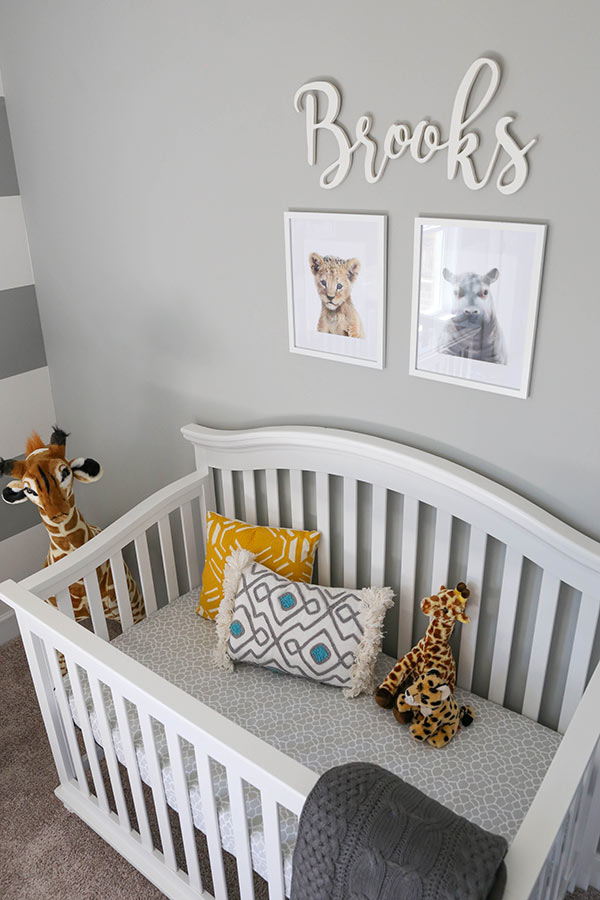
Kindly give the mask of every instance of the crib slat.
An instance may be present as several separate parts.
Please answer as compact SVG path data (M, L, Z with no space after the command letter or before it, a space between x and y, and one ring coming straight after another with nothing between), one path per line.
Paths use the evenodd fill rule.
M188 578L188 588L190 591L200 586L201 578L198 557L196 537L191 501L189 501L180 506L180 514L184 545L186 565L186 570Z
M372 491L371 539L371 566L369 584L373 586L383 586L385 575L386 531L387 499L387 489L374 485Z
M436 516L434 551L432 570L432 580L431 591L433 595L440 589L441 585L448 586L448 577L450 557L450 551L452 531L452 515L446 511L438 509Z
M580 605L566 683L558 726L558 731L564 734L584 690L597 626L600 609L599 599L590 593L584 592L581 597Z
M328 473L316 472L316 479L317 529L321 535L318 547L318 566L319 584L326 586L330 585L331 560L330 534L330 508L329 477Z
M357 500L358 484L356 480L344 477L343 486L343 555L344 587L355 588L357 579Z
M90 794L77 739L69 702L66 694L64 681L56 654L49 648L47 659L62 722L74 767L78 787L82 794L87 798Z
M94 674L88 671L87 675L92 697L98 727L107 765L111 785L116 804L120 824L127 832L130 828L130 821L128 813L117 759L105 705L105 698L100 683Z
M55 655L54 649L21 624L21 635L44 722L50 743L53 756L61 784L67 783L74 775L74 770L70 762L70 752L68 748L68 740L62 722L61 714L54 701L54 691L48 655Z
M105 787L99 764L97 749L90 722L89 715L83 694L79 672L79 667L65 653L65 659L68 669L73 697L79 720L79 726L81 730L95 790L100 807L108 816L109 806Z
M150 716L138 707L138 715L152 792L163 852L166 865L173 871L177 871L177 866L170 823L169 818L159 757L157 750Z
M400 591L399 605L398 640L397 654L399 658L412 648L412 637L416 583L417 548L419 511L419 501L415 498L404 495L403 509Z
M562 880L563 889L560 895L561 900L567 890L572 890L569 886L569 875L574 872L574 863L585 840L585 826L589 824L589 805L590 795L589 788L592 775L591 766L589 766L581 782L577 793L576 812L571 820L570 833L564 852L564 862Z
M545 570L543 573L539 596L523 703L522 714L531 719L538 721L547 668L556 613L561 583L560 579Z
M129 720L126 709L124 697L113 691L113 700L119 734L124 755L133 802L142 844L149 851L153 851L153 843L138 765L136 753Z
M228 900L228 895L226 883L218 816L217 804L215 798L209 756L196 746L195 751L196 766L209 855L215 900Z
M84 577L84 582L93 628L96 635L108 642L108 632L97 575L95 570Z
M131 603L123 559L121 550L110 558L110 564L115 590L122 629L125 631L133 626L133 617L131 607Z
M223 496L223 512L226 517L231 519L235 519L235 503L233 481L233 472L230 470L221 469L221 473Z
M190 887L198 892L202 892L202 883L195 840L193 819L190 807L189 791L182 758L180 738L171 728L166 728L168 751L175 791L177 808L181 830Z
M471 621L461 629L461 634L457 681L460 687L470 691L472 685L479 619L481 606L487 542L487 535L479 529L471 527L466 575L465 580L470 591L470 596L465 610Z
M297 529L304 529L304 510L303 495L302 470L290 470L290 488L292 528Z
M245 510L244 517L246 522L250 524L257 524L257 515L256 492L254 470L243 470L243 490Z
M241 777L227 769L227 775L230 804L234 834L236 860L241 900L255 900L252 865L251 860L248 823L244 797L243 784Z
M262 813L269 889L269 900L285 900L285 893L278 806L277 801L272 797L266 797L264 790L261 794Z
M507 546L500 598L488 696L491 701L502 705L506 688L511 649L518 601L523 561L523 556L515 549Z
M146 613L147 617L157 610L157 604L151 567L147 536L148 533L144 532L134 540L141 583L141 587Z
M280 516L277 473L277 469L265 469L266 488L267 512L268 525L276 527L280 525Z
M206 551L207 537L207 515L208 511L214 511L216 507L214 487L214 470L209 468L209 477L206 483L202 487L199 497L200 517L202 545L204 552Z
M562 900L565 890L561 891L561 877L564 870L564 856L565 842L568 836L564 835L561 841L556 848L556 855L554 868L544 896L544 900Z
M568 890L574 891L576 883L591 885L593 868L596 861L598 840L598 770L600 762L600 746L598 743L588 766L588 771L585 786L586 795L582 805L580 826L578 830L578 835L574 843L576 860L571 869L571 881Z
M168 598L169 603L179 595L179 590L176 570L172 535L169 517L168 515L159 520L158 525L159 537Z
M58 592L56 596L57 604L57 608L71 619L75 619L75 616L70 591L66 588L65 590Z

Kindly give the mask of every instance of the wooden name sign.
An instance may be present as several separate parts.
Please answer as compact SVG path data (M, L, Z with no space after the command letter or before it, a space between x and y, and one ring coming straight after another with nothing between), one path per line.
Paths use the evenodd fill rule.
M447 150L447 176L451 181L460 172L466 186L473 190L481 189L489 182L499 162L503 164L496 178L496 187L502 194L513 194L522 187L528 176L527 153L536 142L536 137L522 147L508 129L515 118L507 115L498 119L495 126L496 145L484 174L478 178L473 158L480 144L478 133L469 129L479 115L489 106L497 91L501 77L500 66L495 60L481 57L471 65L458 88L451 115L447 140L442 140L441 128L424 118L413 128L405 122L395 122L390 125L383 141L383 153L378 162L378 143L371 134L372 116L359 116L354 131L354 142L337 119L341 105L341 92L329 81L316 81L304 83L295 94L294 103L297 112L305 110L308 163L312 166L316 164L318 131L330 132L337 142L338 157L320 173L320 186L326 189L335 188L344 181L352 166L354 155L359 148L364 148L364 172L367 182L376 183L381 179L390 160L398 159L408 152L416 163L427 163L438 151ZM487 69L490 79L482 98L472 111L468 112L469 99L476 84ZM319 95L325 95L325 110L321 109ZM502 153L509 158L501 160Z

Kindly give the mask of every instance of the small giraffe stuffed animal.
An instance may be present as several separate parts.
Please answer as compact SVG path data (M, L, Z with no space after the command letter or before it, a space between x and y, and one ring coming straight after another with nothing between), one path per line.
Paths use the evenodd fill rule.
M454 691L456 676L456 667L449 641L456 621L468 624L469 618L464 611L470 592L464 582L460 582L455 589L449 589L442 585L439 592L421 601L421 610L431 618L425 635L406 655L401 658L376 690L375 699L380 706L388 708L394 705L394 714L399 721L405 723L412 719L412 711L410 705L405 702L404 695L409 684L430 669L435 668L439 673L441 679L449 686L450 692Z
M37 506L50 538L50 547L44 565L47 566L63 558L99 533L99 528L88 524L76 508L73 487L75 479L87 483L99 480L103 474L100 464L92 458L78 458L68 461L65 455L67 434L56 426L47 446L35 431L26 442L26 459L0 459L0 475L15 476L2 492L3 499L11 505L29 500ZM120 621L111 569L108 560L96 569L106 618ZM128 568L124 566L134 623L140 621L145 615L142 595ZM69 587L76 621L87 618L90 614L83 580ZM49 602L56 606L56 598L50 597Z

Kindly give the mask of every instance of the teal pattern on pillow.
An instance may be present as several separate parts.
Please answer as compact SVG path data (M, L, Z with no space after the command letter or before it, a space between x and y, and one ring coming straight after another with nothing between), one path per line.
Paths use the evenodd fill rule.
M258 563L248 551L236 550L228 558L225 571L224 596L216 619L218 640L217 659L224 668L233 669L232 662L245 662L312 679L344 688L350 697L371 689L374 662L381 647L383 618L393 599L391 588L339 589L290 581Z

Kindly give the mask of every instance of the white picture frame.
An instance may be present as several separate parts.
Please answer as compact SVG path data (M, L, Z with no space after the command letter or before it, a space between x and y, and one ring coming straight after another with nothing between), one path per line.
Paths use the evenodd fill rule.
M284 216L289 332L289 350L294 353L379 369L384 368L386 299L386 243L387 219L386 215L285 211Z
M411 375L525 399L529 392L547 225L537 224L444 218L417 217L415 221L412 306L409 371Z

